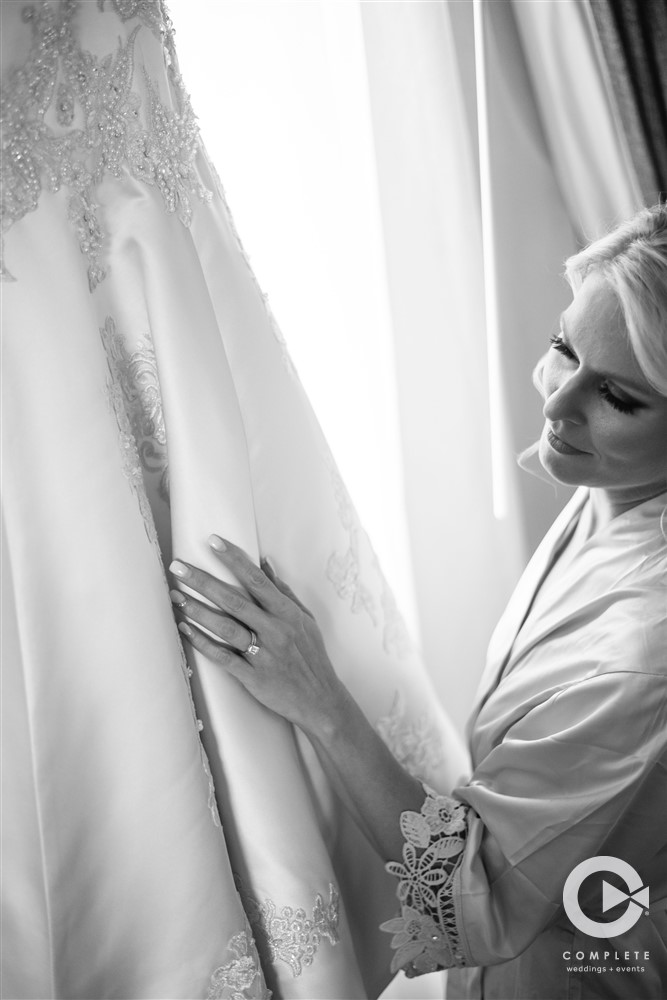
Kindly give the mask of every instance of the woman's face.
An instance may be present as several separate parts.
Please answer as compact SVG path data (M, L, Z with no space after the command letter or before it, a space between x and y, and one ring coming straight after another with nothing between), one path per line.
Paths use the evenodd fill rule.
M657 393L646 380L631 349L618 300L605 279L597 275L589 275L563 315L560 334L553 338L541 375L545 401L544 409L545 423L539 446L539 456L544 467L556 480L569 485L584 485L608 491L611 500L620 506L632 506L667 488L667 398Z

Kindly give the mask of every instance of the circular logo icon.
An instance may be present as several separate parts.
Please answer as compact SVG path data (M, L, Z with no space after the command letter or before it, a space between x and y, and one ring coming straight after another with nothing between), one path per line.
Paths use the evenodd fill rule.
M584 861L577 865L566 880L563 891L563 904L567 915L576 928L592 937L607 938L624 934L635 925L649 904L649 888L643 886L640 876L628 863L611 856L598 856ZM626 900L629 904L622 916L613 921L607 922L596 921L586 916L581 909L578 898L581 885L588 876L599 872L612 872L621 877L626 884L628 892L623 892L603 880L602 885L602 913Z

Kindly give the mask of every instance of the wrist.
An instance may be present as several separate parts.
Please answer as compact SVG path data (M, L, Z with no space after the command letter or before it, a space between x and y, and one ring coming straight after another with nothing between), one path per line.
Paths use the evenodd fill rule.
M357 707L351 695L342 683L338 679L336 685L325 697L319 699L316 709L305 718L296 722L299 727L309 739L315 740L325 748L332 745L337 736L344 732L353 712Z

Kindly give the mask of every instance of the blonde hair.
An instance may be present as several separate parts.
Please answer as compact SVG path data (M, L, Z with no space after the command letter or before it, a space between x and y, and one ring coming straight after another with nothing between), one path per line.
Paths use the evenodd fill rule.
M631 346L644 375L655 390L662 395L667 396L667 205L659 204L642 209L633 217L568 259L565 264L565 275L575 293L589 274L596 273L605 278L617 296L626 325Z

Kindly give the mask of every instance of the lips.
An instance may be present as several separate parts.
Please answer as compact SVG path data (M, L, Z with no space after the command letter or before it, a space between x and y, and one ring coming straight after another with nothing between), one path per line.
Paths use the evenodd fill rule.
M552 448L561 454L572 455L585 455L589 453L577 448L556 435L550 427L547 432L547 439Z

